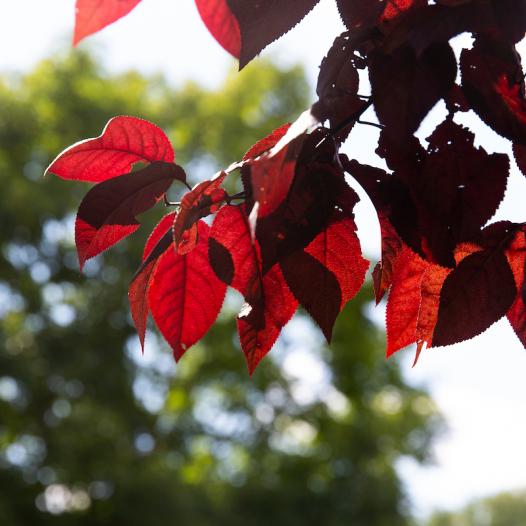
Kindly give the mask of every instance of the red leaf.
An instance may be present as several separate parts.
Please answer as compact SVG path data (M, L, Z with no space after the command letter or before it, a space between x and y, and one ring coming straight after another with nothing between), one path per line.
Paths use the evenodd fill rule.
M342 300L342 292L336 276L316 258L301 249L280 261L280 267L286 282L293 295L311 316L321 329L327 341L331 340L333 327L341 308Z
M262 277L259 253L257 245L252 241L248 219L243 206L226 205L218 212L214 220L210 234L210 240L218 243L227 250L230 255L230 259L225 257L224 253L217 253L217 246L212 249L213 253L209 256L211 264L218 276L225 280L226 284L237 290L246 297L259 295L258 291Z
M362 286L369 263L362 257L360 243L356 234L356 226L353 220L347 217L335 220L303 250L298 251L283 259L280 264L287 283L293 294L321 328L326 338L330 343L334 322L347 302L353 298Z
M172 250L165 251L159 259L149 286L148 297L149 306L157 326L173 350L176 360L180 359L184 352L203 337L217 318L224 300L226 285L217 278L208 260L208 249L209 227L201 220L198 224L199 240L194 250L185 255L181 255Z
M440 300L440 294L445 280L451 271L451 269L442 267L437 265L428 265L423 275L420 292L421 299L416 331L416 339L420 346L425 342L428 348L432 346L433 333L437 322Z
M395 230L387 218L381 213L379 213L379 219L381 230L381 251L382 255L381 259L375 267L373 271L373 283L374 287L376 304L378 305L391 285L394 270L394 266L396 259L403 248L403 244Z
M242 348L247 360L248 368L251 376L261 360L271 349L278 337L282 329L291 318L296 310L298 304L288 287L278 266L274 266L262 279L262 287L264 298L264 326L260 327L252 321L252 305L246 304L239 315L237 324Z
M179 174L182 169L176 165L160 162L155 162L140 171L114 178L97 185L88 192L80 205L75 226L75 238L81 269L87 259L94 257L112 246L125 237L136 231L140 227L136 217L150 208L162 197Z
M179 213L175 220L173 228L173 235L176 251L180 254L184 254L194 249L197 240L198 233L195 225L199 219L217 211L220 205L224 202L227 197L226 191L220 187L226 176L226 172L221 172L218 176L213 179L199 183L189 192L185 194L181 202Z
M514 276L517 292L515 299L507 314L508 319L514 331L525 348L526 346L526 284L525 276L526 268L526 235L523 227L516 235L506 252L507 257Z
M316 90L319 98L318 102L312 107L312 111L320 121L328 120L332 129L336 128L357 112L364 106L364 102L358 97L359 77L355 62L362 62L363 60L354 55L348 34L345 33L336 38L326 57L322 61ZM344 141L356 122L352 122L337 134L338 141Z
M356 224L351 218L337 218L306 247L305 252L311 255L336 276L341 290L341 301L340 310L356 295L363 283L370 263L362 257L360 242L356 233Z
M91 182L100 182L121 175L130 171L134 163L160 161L173 162L175 158L172 147L167 137L161 129L148 121L133 117L125 116L119 116L110 120L99 137L78 142L60 153L46 170L64 179L70 179Z
M149 237L145 246L143 257L143 263L132 280L129 286L128 295L132 317L137 330L143 351L147 320L149 310L148 303L148 288L159 257L172 246L172 236L170 231L175 217L175 213L171 213L163 217L163 218L155 228Z
M242 68L269 44L277 39L287 32L297 24L312 10L319 0L267 0L263 3L259 0L228 0L228 5L238 22L241 34L240 68Z
M76 0L76 12L75 29L73 41L73 45L77 45L82 39L100 30L121 18L127 14L136 7L141 0Z
M381 123L387 126L385 130L393 140L404 143L408 136L415 132L426 115L441 98L446 96L454 84L457 69L455 56L449 43L436 43L429 46L419 57L410 46L401 47L392 54L374 53L369 70L373 98L376 112Z
M425 239L426 250L433 259L444 266L454 266L453 251L458 242L468 240L479 233L480 229L491 219L504 197L509 171L509 160L505 154L488 154L483 148L474 146L474 134L467 129L448 118L438 126L428 139L429 147L420 167L411 177L414 200L419 210L422 234Z
M500 244L495 248L489 248L470 255L463 259L459 264L447 277L442 288L437 322L433 336L433 346L450 345L473 337L483 332L508 312L516 296L516 287L514 277L503 251L504 247Z
M498 133L516 143L526 144L526 100L524 96L524 85L522 68L517 54L514 47L507 43L478 37L472 49L466 49L462 51L460 62L462 75L462 86L469 103L479 116L485 122Z
M297 160L302 148L304 140L304 136L300 136L276 152L272 150L266 155L254 161L251 166L251 176L254 200L259 203L258 217L263 217L273 212L286 197L295 175Z
M396 260L394 270L392 286L388 297L386 317L387 335L387 357L416 341L416 333L421 300L421 283L427 267L427 263L409 249L405 247Z
M242 206L228 206L222 208L215 218L210 235L209 252L210 262L216 273L222 280L243 294L246 302L238 321L238 327L242 348L245 354L250 374L252 374L260 360L269 352L279 335L283 326L290 320L297 307L297 302L289 290L278 267L274 267L263 276L257 242L253 242L247 215Z
M266 137L262 139L252 146L246 153L243 158L244 161L256 158L265 153L271 149L283 138L290 127L290 123L287 123L276 129L270 134Z
M241 46L241 37L238 23L235 17L229 8L227 0L196 0L196 6L203 21L210 32L215 39L224 49L237 58L239 58Z

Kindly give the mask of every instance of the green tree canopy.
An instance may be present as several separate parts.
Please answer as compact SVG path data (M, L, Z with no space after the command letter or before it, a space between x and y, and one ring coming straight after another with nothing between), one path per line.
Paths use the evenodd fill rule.
M429 522L429 526L520 526L526 523L526 492L522 492L506 493L502 493L495 496L477 500L469 504L463 509L457 512L438 512L433 515Z
M135 72L110 77L87 54L78 53L42 62L26 77L0 79L0 177L2 181L0 247L0 525L193 525L345 525L392 526L410 523L406 496L394 466L402 455L425 461L439 418L426 392L406 385L395 362L384 360L382 337L365 314L372 294L362 291L339 319L330 350L304 315L298 316L273 353L250 379L235 337L233 317L241 299L230 295L214 330L176 366L166 346L150 331L145 356L141 358L127 306L127 285L140 259L141 245L128 242L86 265L85 274L79 274L72 238L72 218L86 186L41 176L54 154L80 138L97 135L111 116L130 113L157 122L171 135L178 158L194 178L240 157L247 145L293 117L306 105L308 87L300 68L281 70L263 61L228 79L215 92L190 83L175 91L160 78L145 78ZM142 219L150 227L162 215L162 206Z

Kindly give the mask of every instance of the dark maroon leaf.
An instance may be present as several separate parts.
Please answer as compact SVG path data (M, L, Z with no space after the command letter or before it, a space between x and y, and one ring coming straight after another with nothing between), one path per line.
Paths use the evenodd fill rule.
M317 139L310 138L298 161L294 179L287 196L276 210L268 216L258 218L256 236L260 244L264 273L276 263L297 250L304 248L321 232L326 228L336 209L341 209L345 217L353 217L353 209L358 200L356 193L346 183L343 172L329 152L326 158L323 154L317 160L308 156L318 153L311 148Z
M408 136L417 130L425 116L441 98L446 96L453 85L456 77L456 61L452 48L446 43L436 43L427 48L419 57L414 50L407 46L398 49L391 55L378 52L374 54L370 63L370 78L375 109L381 123L386 125L386 131L392 139L404 143Z
M240 68L242 68L268 45L287 32L297 24L312 10L319 0L267 0L263 2L259 0L227 0L230 9L238 21L241 34Z
M433 336L433 346L441 346L454 344L474 337L484 331L506 314L515 300L516 288L514 277L509 264L504 254L504 249L499 247L480 251L466 257L459 264L448 276L445 281L441 292L438 319Z
M136 231L140 226L136 217L152 207L161 199L173 182L181 176L182 169L173 163L154 162L142 170L104 181L94 187L88 192L80 205L76 220L75 231L75 237L81 269L86 260L99 254L112 246L125 237Z
M330 126L334 128L358 111L365 103L358 97L359 79L356 63L360 59L354 55L348 34L344 33L336 38L329 52L321 63L317 86L318 102L313 106L312 111L320 121L329 120ZM353 121L338 134L338 139L343 141L350 132L355 123Z
M462 77L462 87L470 105L483 120L498 133L516 143L526 144L526 101L524 97L524 88L523 73L519 57L514 47L508 42L479 37L472 49L463 49L460 61Z

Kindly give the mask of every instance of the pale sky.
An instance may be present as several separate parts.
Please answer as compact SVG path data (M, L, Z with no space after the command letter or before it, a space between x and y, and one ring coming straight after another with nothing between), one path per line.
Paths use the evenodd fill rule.
M400 360L408 382L427 385L448 422L449 432L436 443L436 466L424 468L404 461L399 466L418 514L427 514L433 509L458 507L470 499L516 488L526 488L526 420L522 419L526 403L526 353L504 319L480 336L457 346L425 352L417 367L410 368L413 352L409 349L392 359ZM161 72L175 84L191 78L210 86L218 85L232 61L209 35L201 23L192 0L144 0L130 15L81 44L93 49L103 60L109 72L134 68L146 73ZM42 58L70 44L73 28L74 0L0 0L0 74L9 71L26 71ZM322 0L320 6L296 29L264 53L285 64L300 62L305 63L311 82L315 80L318 64L341 27L335 7L330 0ZM496 218L524 221L524 212L517 202L517 197L526 195L526 181L514 167L505 201ZM368 254L378 255L379 233L371 204L360 204L357 216L362 242ZM375 130L361 126L352 133L347 150L356 153L362 162L374 162L366 152L374 151ZM461 120L483 131L479 140L488 151L510 151L503 141L469 115ZM419 135L426 138L440 112L435 112ZM382 324L383 313L380 307L376 315Z

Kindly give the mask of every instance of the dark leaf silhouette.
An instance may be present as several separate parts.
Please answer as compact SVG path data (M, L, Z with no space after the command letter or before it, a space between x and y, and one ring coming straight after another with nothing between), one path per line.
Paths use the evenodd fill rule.
M438 318L432 341L434 346L450 345L473 337L483 332L499 319L507 313L515 299L516 293L516 287L514 277L505 255L503 245L494 246L467 256L448 276L445 281L441 292Z
M89 191L80 205L75 226L75 238L81 269L87 259L94 257L112 246L125 237L136 231L140 226L137 220L137 216L154 206L157 201L161 199L182 169L176 165L159 162L155 162L142 170L111 179L97 185Z
M240 67L242 68L268 45L283 35L303 19L308 12L312 10L319 0L267 0L263 2L256 0L228 0L228 4L239 24L241 35Z
M526 144L526 101L524 97L524 85L522 68L518 54L512 45L506 42L479 37L471 50L463 49L460 61L463 90L471 106L484 121L498 133L516 143Z
M456 61L452 48L446 43L435 43L428 48L419 57L411 47L402 47L392 54L374 53L370 65L370 79L376 112L381 123L387 126L385 131L393 138L402 142L417 129L426 115L441 98L446 96L453 85L456 77ZM413 95L418 92L417 98Z

